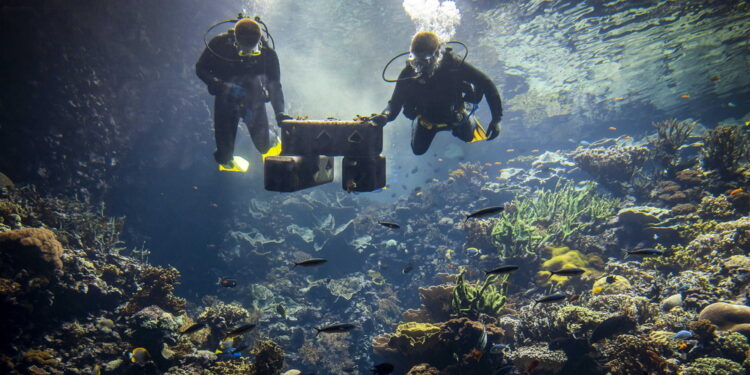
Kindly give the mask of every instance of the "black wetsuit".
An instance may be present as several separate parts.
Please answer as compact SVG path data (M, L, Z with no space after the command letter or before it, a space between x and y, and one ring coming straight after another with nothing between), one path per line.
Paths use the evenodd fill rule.
M428 79L416 78L417 74L409 64L402 70L391 98L385 111L388 123L398 116L402 108L406 117L413 120L418 116L434 124L449 124L445 129L427 128L418 124L413 127L411 150L417 155L425 154L436 133L441 130L451 130L453 135L467 142L473 140L474 124L467 119L463 110L465 101L477 103L485 96L487 100L493 121L499 122L502 116L502 104L498 90L489 77L468 63L460 60L450 53L446 53L434 75Z
M196 65L196 72L200 79L208 85L209 93L216 96L214 111L214 127L217 150L214 155L218 163L224 164L232 160L238 123L240 118L244 118L254 144L260 153L264 153L270 148L269 127L265 104L269 98L277 116L284 111L284 98L280 80L280 69L277 54L272 48L260 47L261 54L257 56L240 57L232 35L225 33L215 37L208 43L213 52L205 48ZM227 88L226 82L238 85L233 88Z

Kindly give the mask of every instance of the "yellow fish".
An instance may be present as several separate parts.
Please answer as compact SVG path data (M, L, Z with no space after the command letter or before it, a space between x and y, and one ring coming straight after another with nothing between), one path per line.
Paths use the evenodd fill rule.
M497 161L493 163L496 165L500 165L503 163L499 161Z
M609 128L608 126L608 130L614 131L618 129L615 127L610 126Z
M614 100L617 101L621 101L625 99L624 97L615 97Z
M680 99L681 98L685 99L690 98L690 95L688 94L682 94L684 95L680 95Z
M745 122L745 126L750 126L750 120L746 121Z
M510 152L508 153L513 152L515 151L515 150L511 148L512 149L506 149L506 152Z
M434 178L430 181L435 182L439 182L439 180L435 178Z
M628 135L627 135L623 137L625 138L624 139L628 140L632 139L632 137Z
M148 352L145 348L139 347L134 349L133 349L131 353L127 354L131 362L135 364L143 364L147 361L150 356Z
M529 151L532 153L538 153L539 151L539 149L533 149Z

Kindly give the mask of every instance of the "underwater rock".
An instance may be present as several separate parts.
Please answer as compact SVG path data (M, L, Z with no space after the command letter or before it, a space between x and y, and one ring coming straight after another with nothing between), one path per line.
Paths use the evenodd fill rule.
M405 374L408 375L440 375L440 370L426 363L422 363L414 366Z
M14 183L13 182L8 176L1 172L0 173L0 187L5 188L10 188L14 187Z
M681 306L683 301L682 295L678 293L673 295L666 298L661 301L661 309L666 312L671 310L673 308L679 306Z
M349 277L338 279L332 279L325 285L331 294L336 297L340 297L348 301L357 293L363 289L364 285L364 280L361 275L354 277Z
M648 206L636 206L621 209L617 214L620 223L637 227L642 228L651 224L655 224L661 221L665 217L669 215L670 211L666 209Z
M164 268L160 267L146 266L139 273L139 283L141 287L131 298L122 310L123 315L130 315L142 309L147 306L155 305L167 311L174 313L179 313L185 307L186 303L185 299L174 295L174 287L179 284L180 273L176 268L172 267Z
M283 367L284 361L284 352L282 348L272 340L262 340L251 350L251 354L255 357L255 375L278 375Z
M12 278L18 270L27 269L36 274L51 278L57 273L62 273L63 265L61 258L63 251L62 245L56 238L52 231L42 228L26 228L0 233L0 254L3 258L0 273Z
M738 332L750 337L750 306L731 304L722 302L718 302L707 306L698 314L698 319L707 320L716 325L720 330Z
M539 344L528 346L522 346L513 351L508 354L508 358L512 361L515 366L521 369L527 369L532 362L537 361L540 363L535 371L552 373L563 367L567 359L566 355L562 351L550 350L546 344Z

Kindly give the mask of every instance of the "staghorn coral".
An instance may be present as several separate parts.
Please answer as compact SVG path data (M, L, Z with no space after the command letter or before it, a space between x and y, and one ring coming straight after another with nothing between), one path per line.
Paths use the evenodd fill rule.
M185 307L186 302L184 298L177 297L173 294L175 286L179 284L179 280L180 274L178 270L172 267L167 268L146 266L139 275L139 280L140 288L132 297L124 308L122 312L127 315L132 314L146 306L152 305L156 305L169 312L178 313Z
M543 285L548 285L553 284L560 286L565 284L573 280L583 280L585 281L597 278L602 272L598 270L603 268L604 263L599 255L591 254L583 254L577 250L573 250L565 246L559 247L553 247L551 246L546 249L550 251L550 257L541 264L542 269L536 275L544 281ZM550 276L552 271L560 270L567 268L578 268L585 269L586 273L579 278L575 278L563 276L555 275Z
M61 258L64 250L52 231L42 228L27 228L0 233L0 254L3 258L1 273L5 275L12 275L20 269L27 269L36 274L51 277L62 272L63 264Z
M574 235L582 234L587 230L600 224L613 213L620 202L617 198L610 198L596 192L596 183L587 183L577 186L570 181L560 180L553 190L540 189L535 192L534 197L520 200L518 196L507 206L500 219L496 220L492 232L492 238L501 259L526 256L537 257L540 247L548 243L564 243Z
M709 170L716 170L722 177L729 178L734 177L742 173L746 168L744 165L750 157L750 141L741 127L737 126L721 125L708 131L704 136L704 147L702 148L703 162L704 169Z
M454 313L459 316L465 316L476 320L480 314L485 314L491 316L499 315L502 311L505 304L508 285L508 275L487 275L482 285L469 283L464 281L465 270L462 269L456 279L456 285L453 291L453 298L451 302L451 306ZM495 285L497 281L500 283L499 287Z

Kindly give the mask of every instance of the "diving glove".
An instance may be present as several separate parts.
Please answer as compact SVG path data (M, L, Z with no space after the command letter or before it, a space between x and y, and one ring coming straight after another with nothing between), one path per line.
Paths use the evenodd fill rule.
M277 123L278 124L284 121L288 120L292 120L295 119L291 116L283 112L277 112L275 116Z
M372 123L380 127L384 127L387 123L388 121L388 117L386 114L380 113L382 114L377 114L370 117L369 120Z
M493 118L489 124L486 132L487 136L487 141L492 140L498 136L500 132L501 128L500 124L500 119L495 119Z

